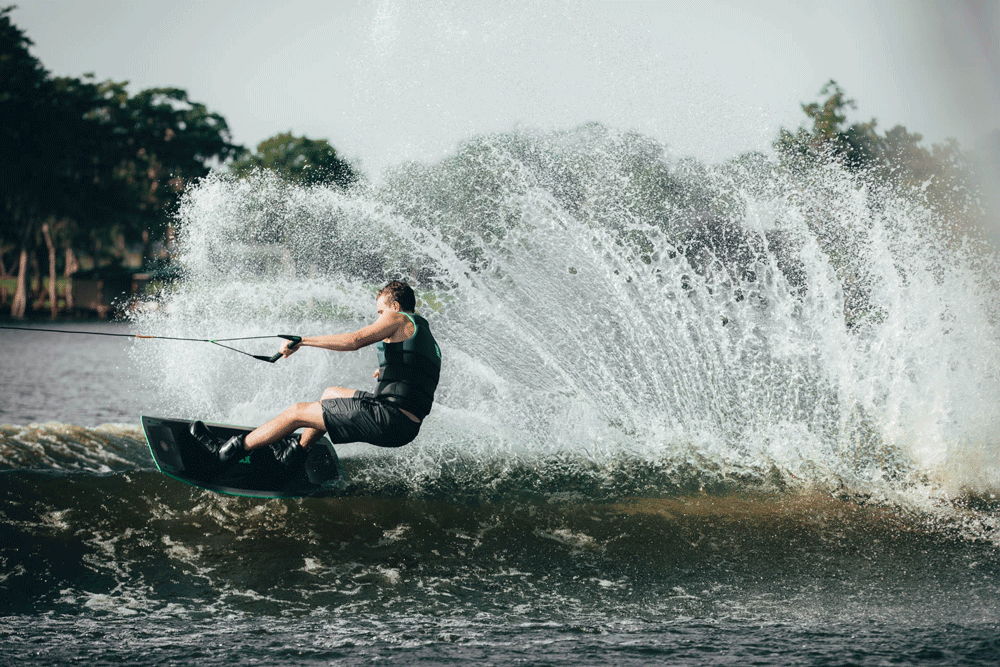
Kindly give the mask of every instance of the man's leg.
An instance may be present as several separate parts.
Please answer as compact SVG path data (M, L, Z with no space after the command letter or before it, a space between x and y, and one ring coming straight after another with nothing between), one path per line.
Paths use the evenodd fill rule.
M276 417L255 429L245 437L245 449L250 450L257 449L274 443L300 428L305 427L312 429L319 429L321 435L325 428L323 421L321 405L317 402L312 403L298 403L287 408Z
M309 447L321 437L325 432L325 422L321 428L307 427L303 432L300 439L300 445L305 448ZM356 392L355 390L341 387L328 387L321 396L321 400L340 398L353 398ZM320 420L322 423L322 410L321 408Z
M245 437L245 447L248 451L274 443L300 428L305 428L300 440L300 445L304 448L308 448L325 433L326 428L320 402L299 403L289 407L276 417L257 428ZM321 400L333 398L349 398L354 396L356 390L339 387L331 387L324 391Z

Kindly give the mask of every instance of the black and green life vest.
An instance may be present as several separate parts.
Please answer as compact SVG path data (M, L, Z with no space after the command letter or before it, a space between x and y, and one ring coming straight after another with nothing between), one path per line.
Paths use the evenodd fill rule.
M441 360L440 350L430 330L428 322L419 315L403 312L415 326L414 334L407 340L396 343L378 342L376 346L379 363L379 381L375 394L422 419L430 412L440 374Z

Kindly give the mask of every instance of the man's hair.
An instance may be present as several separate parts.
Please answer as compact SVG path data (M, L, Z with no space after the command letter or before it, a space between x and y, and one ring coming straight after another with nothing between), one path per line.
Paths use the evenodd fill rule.
M406 282L395 280L390 282L378 292L376 299L385 296L388 303L394 302L398 304L401 311L411 312L415 310L415 296L413 290Z

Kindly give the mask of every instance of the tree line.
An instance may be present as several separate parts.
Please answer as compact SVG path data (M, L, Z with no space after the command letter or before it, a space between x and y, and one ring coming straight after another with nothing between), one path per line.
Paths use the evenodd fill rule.
M293 179L310 184L333 183L345 187L358 180L358 172L325 141L282 133L263 142L253 152L233 142L226 119L178 88L157 87L130 94L127 82L99 81L91 74L80 77L53 77L30 51L33 42L10 20L14 6L0 9L0 203L0 279L17 276L9 315L18 319L48 303L50 312L56 317L60 295L56 294L57 275L70 276L84 262L94 267L122 263L129 248L137 248L142 264L149 265L162 256L163 243L171 237L170 216L183 189L217 166L225 166L239 176L258 168L276 170ZM8 282L0 280L0 302L7 301ZM68 291L63 301L72 304Z

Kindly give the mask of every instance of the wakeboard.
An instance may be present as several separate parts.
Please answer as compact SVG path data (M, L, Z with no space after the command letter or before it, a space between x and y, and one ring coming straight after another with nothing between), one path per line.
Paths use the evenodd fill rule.
M276 461L268 446L254 450L236 462L223 466L200 445L190 433L191 420L141 416L141 424L153 459L160 472L185 483L222 494L264 498L291 498L335 495L346 486L344 472L332 443L325 436L310 447L305 464L292 470L286 469ZM227 439L235 435L248 433L253 429L207 422L209 431L220 439Z

